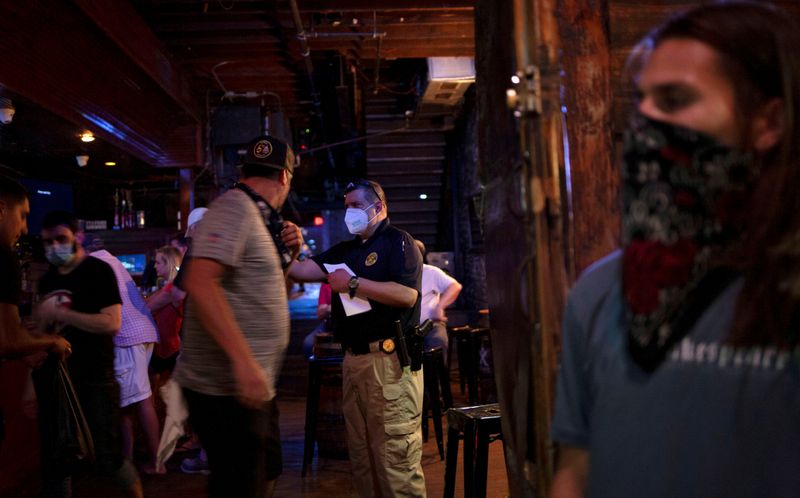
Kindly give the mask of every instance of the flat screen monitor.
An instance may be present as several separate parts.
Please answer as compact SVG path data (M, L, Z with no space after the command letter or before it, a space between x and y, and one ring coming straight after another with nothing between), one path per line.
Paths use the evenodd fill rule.
M117 259L121 262L123 266L131 275L138 276L142 275L147 265L147 259L145 254L128 254L126 255L118 255Z
M19 181L28 191L31 211L27 221L28 231L31 235L38 235L41 230L41 223L44 217L49 211L60 210L71 212L73 211L73 189L71 185L32 179L23 178Z

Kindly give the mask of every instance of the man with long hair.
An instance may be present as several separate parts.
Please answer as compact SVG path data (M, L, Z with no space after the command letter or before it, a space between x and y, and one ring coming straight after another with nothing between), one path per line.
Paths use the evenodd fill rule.
M640 98L625 140L622 170L623 204L623 249L588 268L571 292L564 315L562 363L552 433L561 448L551 496L791 496L800 488L800 380L797 356L800 277L798 197L800 190L800 127L800 28L790 15L764 3L732 2L701 6L671 19L653 31L636 52L638 61L634 82Z

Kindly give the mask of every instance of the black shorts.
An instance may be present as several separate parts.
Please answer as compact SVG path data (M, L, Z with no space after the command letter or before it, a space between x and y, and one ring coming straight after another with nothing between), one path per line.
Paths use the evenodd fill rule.
M235 496L264 496L267 481L275 480L282 472L282 459L279 426L279 415L275 400L266 403L262 409L249 409L240 404L235 397L206 395L187 389L183 389L190 413L190 421L207 453L211 474L209 478L209 495L213 498Z

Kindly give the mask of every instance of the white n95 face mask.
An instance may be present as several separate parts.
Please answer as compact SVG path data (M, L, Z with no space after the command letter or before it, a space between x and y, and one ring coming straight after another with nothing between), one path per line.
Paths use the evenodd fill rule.
M348 208L345 215L345 220L344 220L349 232L354 235L358 235L364 232L368 227L373 218L369 218L366 209ZM366 208L373 207L373 204Z

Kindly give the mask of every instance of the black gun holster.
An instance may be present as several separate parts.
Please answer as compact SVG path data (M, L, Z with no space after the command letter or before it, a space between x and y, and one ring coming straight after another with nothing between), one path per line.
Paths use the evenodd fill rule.
M396 339L398 347L398 358L402 367L409 366L411 371L419 371L422 367L422 363L424 348L424 338L432 326L431 320L427 320L419 325L414 327L407 333L403 330L399 321L395 321L396 331Z

